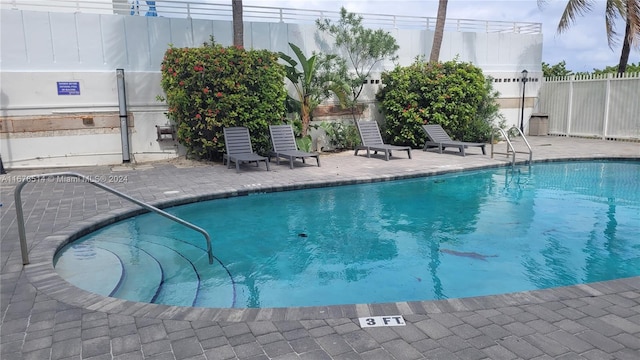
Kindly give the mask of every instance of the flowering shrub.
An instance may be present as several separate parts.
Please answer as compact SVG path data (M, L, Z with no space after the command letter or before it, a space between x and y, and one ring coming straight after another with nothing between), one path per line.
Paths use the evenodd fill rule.
M427 138L421 126L428 123L439 124L446 130L453 139L464 141L489 141L494 120L500 117L495 99L499 96L493 89L491 83L486 81L481 69L469 63L462 63L454 60L443 63L429 64L418 59L412 65L405 67L398 66L393 70L382 74L383 87L376 95L385 118L384 136L388 142L421 148Z
M205 44L200 48L177 48L170 46L165 53L161 67L162 77L161 84L166 96L168 108L167 116L178 125L178 141L187 148L188 154L211 160L220 160L225 151L223 127L244 126L250 130L254 151L264 154L270 149L267 125L281 123L285 115L285 105L286 91L284 85L284 67L278 63L278 54L264 50L246 50L236 47L225 47L215 44Z

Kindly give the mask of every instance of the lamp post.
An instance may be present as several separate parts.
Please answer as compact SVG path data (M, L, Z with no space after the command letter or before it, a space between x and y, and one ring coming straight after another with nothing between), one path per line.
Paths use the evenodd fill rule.
M523 134L524 134L524 118L525 98L525 91L526 83L528 80L528 72L526 69L521 72L522 76L521 80L523 85L522 100L521 114L520 129Z

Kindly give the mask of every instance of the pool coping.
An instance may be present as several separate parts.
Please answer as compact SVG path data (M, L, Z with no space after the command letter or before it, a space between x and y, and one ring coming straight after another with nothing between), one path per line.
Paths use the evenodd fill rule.
M52 266L55 253L66 244L100 228L148 211L141 208L125 208L107 212L76 223L48 236L30 251L31 262L24 267L28 280L39 291L63 303L105 313L155 318L167 320L185 320L189 321L204 320L234 322L257 321L309 320L363 317L383 315L416 315L457 311L475 311L515 305L540 304L551 301L558 301L630 291L637 291L640 287L640 276L571 286L503 294L451 299L387 303L271 308L207 308L163 305L137 302L98 295L76 287L62 279ZM203 201L246 195L253 193L285 191L380 182L415 178L510 166L507 164L486 164L453 169L420 171L409 174L383 175L378 177L312 182L274 186L261 185L256 187L212 192L202 195L185 195L171 199L150 202L154 207L165 208ZM576 161L639 161L638 157L593 156L589 157L569 157L533 160L533 163ZM520 160L517 165L527 164Z

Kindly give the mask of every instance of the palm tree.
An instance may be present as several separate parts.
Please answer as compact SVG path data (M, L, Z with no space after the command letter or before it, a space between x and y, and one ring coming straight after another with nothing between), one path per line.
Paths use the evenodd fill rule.
M433 63L439 60L440 51L443 38L444 29L445 23L448 0L439 0L436 24L433 43L430 55L429 62Z
M243 9L242 0L232 0L232 8L233 30L233 45L237 47L243 47Z
M622 49L618 69L618 73L625 73L627 65L631 48L635 46L636 48L640 46L640 0L627 0L626 13L626 23Z
M620 60L618 67L618 72L624 72L626 68L631 47L640 45L640 0L606 0L605 17L605 25L607 34L608 46L613 49L617 42L616 37L618 34L615 29L615 22L619 17L625 20L626 24ZM597 0L568 0L567 4L558 24L557 31L561 33L567 30L576 19L577 16L581 16L590 11ZM547 0L538 0L539 7L543 7Z
M294 86L295 92L295 96L294 101L298 102L300 109L300 119L302 123L301 135L303 137L307 136L313 110L325 99L329 97L331 93L335 94L342 104L345 102L346 92L345 85L339 74L332 71L337 55L325 55L313 53L311 57L307 58L299 47L292 43L288 43L299 61L296 62L293 58L282 52L279 53L280 58L286 62L285 67L286 76ZM297 68L298 64L302 68L302 72Z

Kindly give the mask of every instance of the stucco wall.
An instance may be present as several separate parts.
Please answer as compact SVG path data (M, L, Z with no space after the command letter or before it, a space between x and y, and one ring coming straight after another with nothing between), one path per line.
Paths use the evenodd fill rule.
M229 21L75 13L63 13L11 10L2 10L0 22L0 117L4 120L0 132L0 151L6 168L109 164L121 162L119 129L106 127L58 129L53 120L61 117L80 118L99 113L117 114L118 102L115 70L120 68L125 70L128 111L133 122L130 132L132 161L151 160L175 156L181 152L175 141L156 142L155 125L167 124L164 105L155 99L162 94L159 69L164 52L169 44L179 47L199 46L213 35L217 44L230 45L232 41L232 27ZM542 34L446 32L443 42L441 60L457 59L474 63L490 75L502 81L494 83L504 105L503 112L511 125L518 122L522 86L517 80L522 69L527 69L536 81L541 75ZM315 26L281 23L249 23L245 24L245 47L266 49L290 53L289 42L295 43L306 53L332 50L332 39L317 32ZM429 30L390 29L400 45L398 64L409 65L418 55L429 55L433 34ZM51 129L42 128L43 121L33 128L23 127L19 134L5 125L6 121L28 121L34 117L49 118ZM67 95L58 93L58 82L78 83L79 94ZM534 81L527 84L527 115L541 83ZM370 80L379 79L379 73L396 65L391 61L379 66ZM379 84L368 84L364 98L372 100Z

